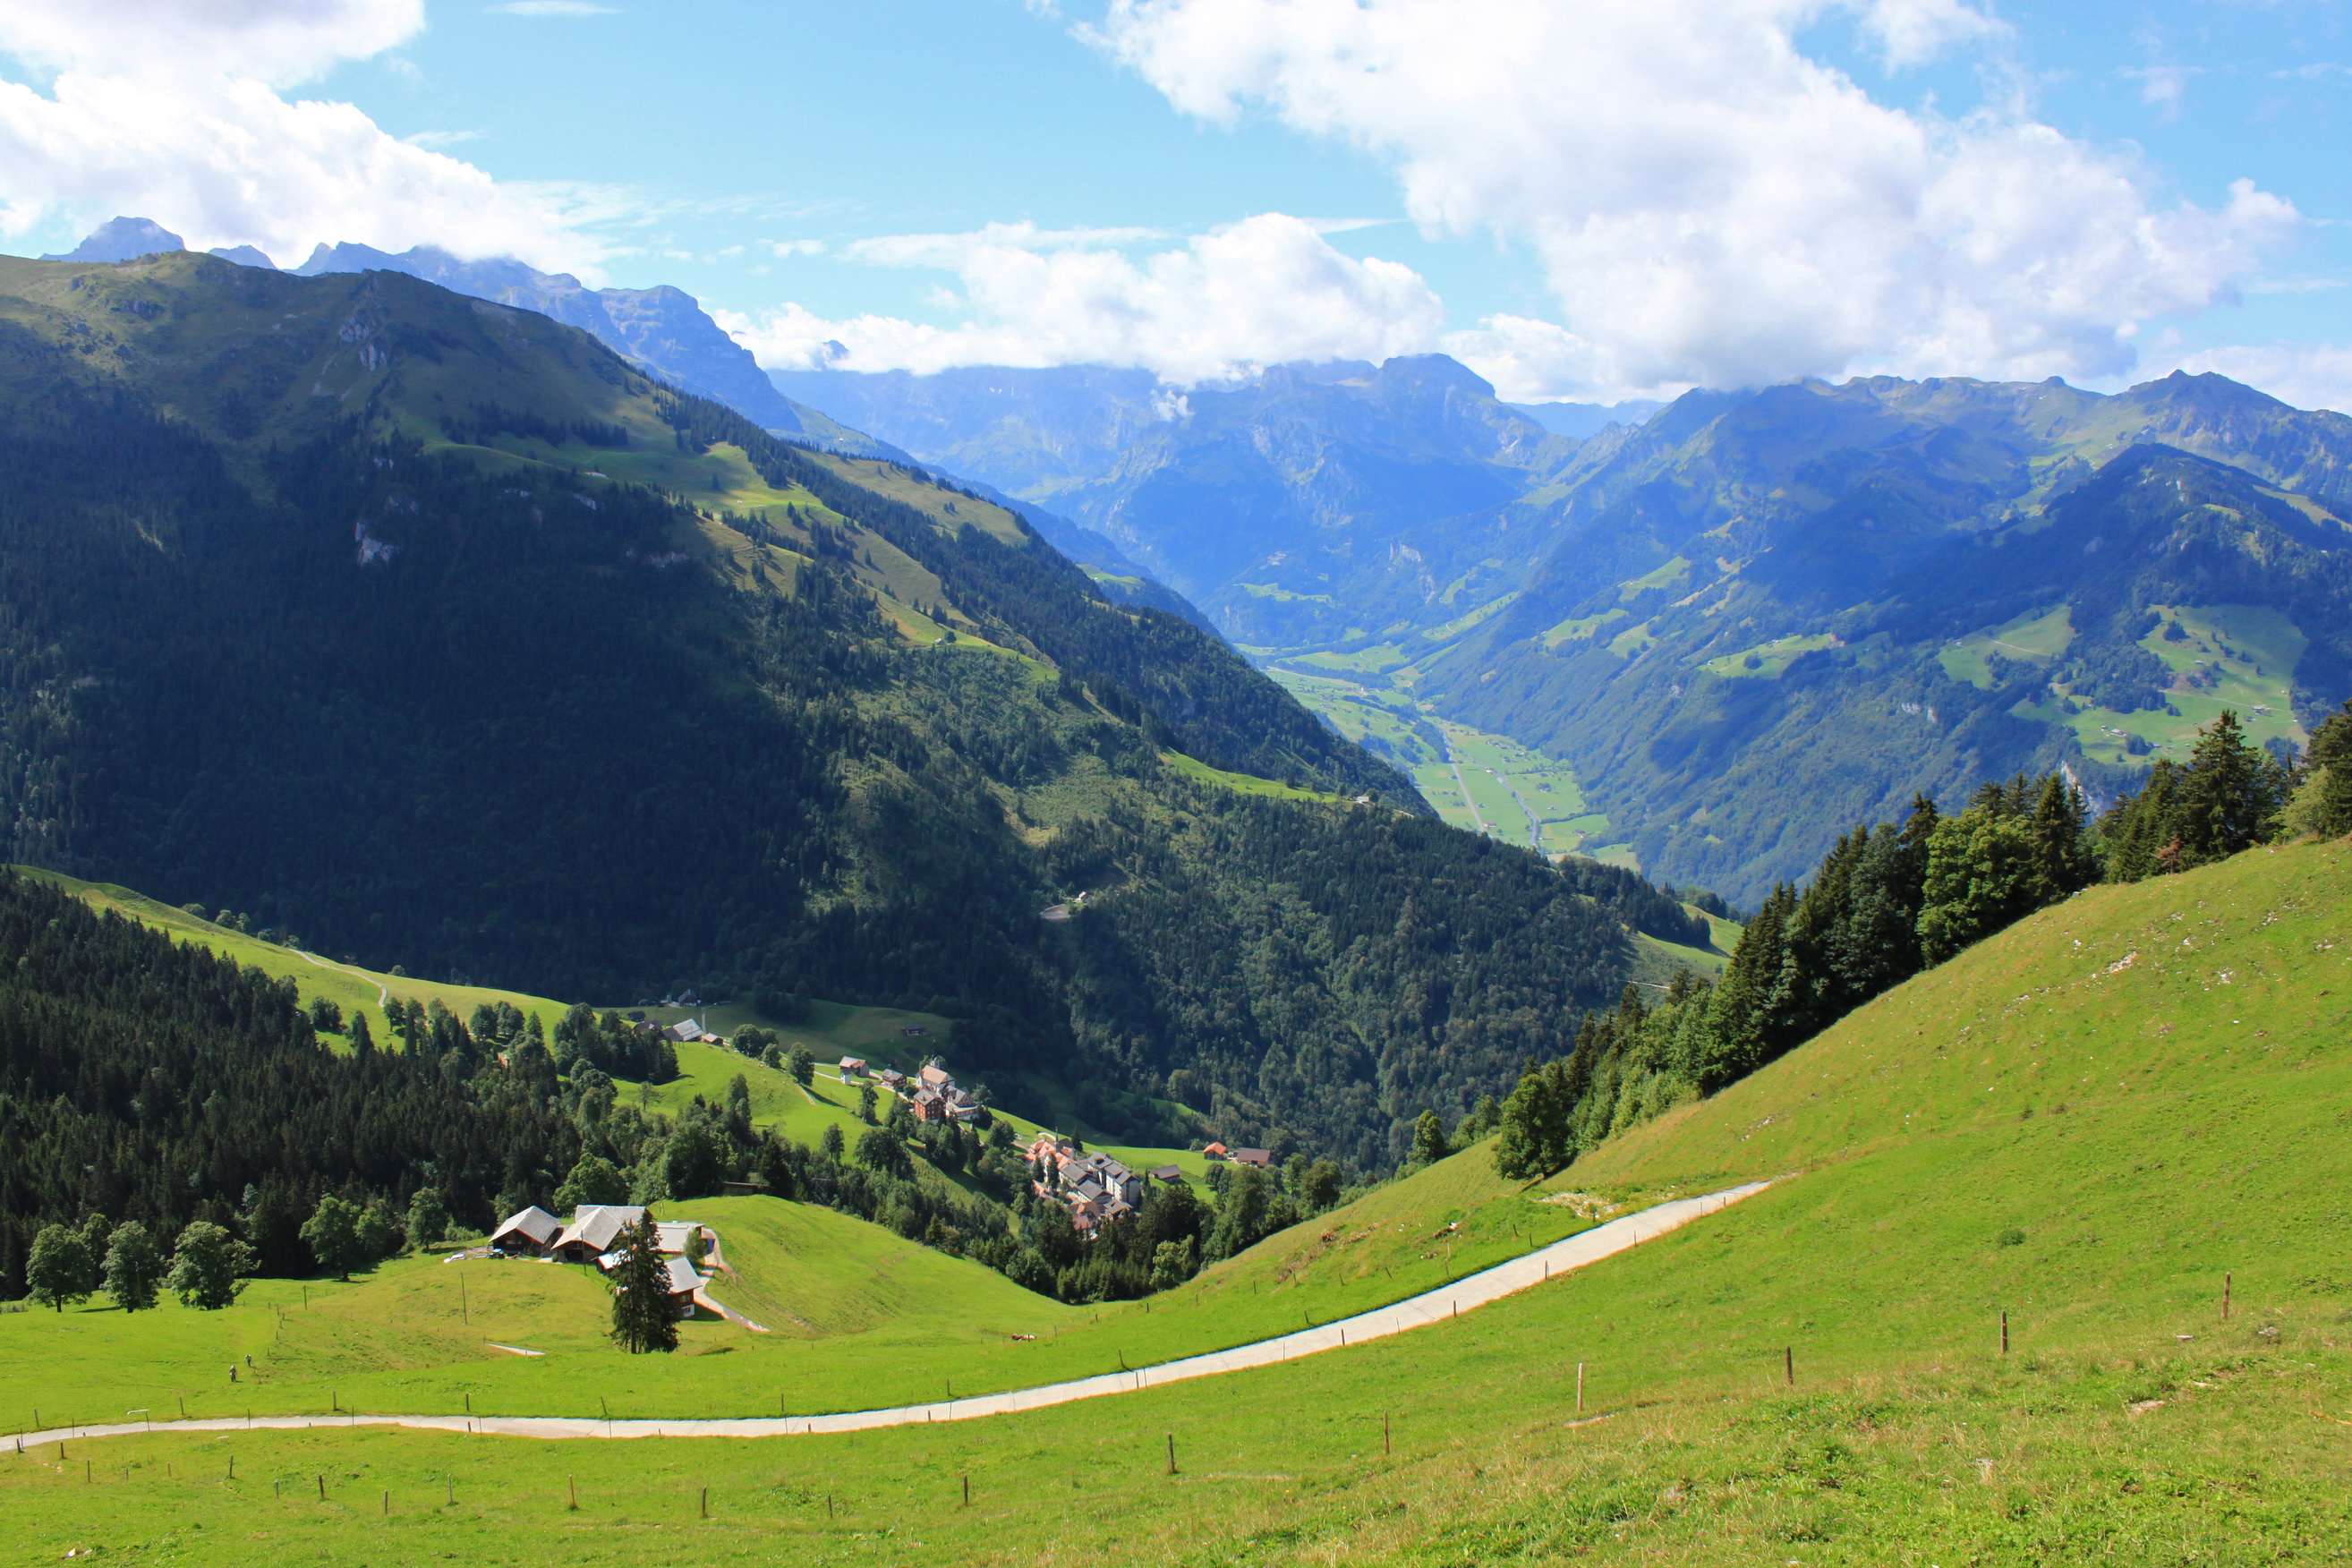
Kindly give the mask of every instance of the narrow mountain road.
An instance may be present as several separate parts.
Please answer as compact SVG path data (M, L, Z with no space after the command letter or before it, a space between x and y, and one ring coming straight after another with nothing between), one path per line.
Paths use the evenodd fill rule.
M1615 1220L1413 1298L1328 1324L1265 1341L1149 1367L1002 1394L926 1405L806 1416L708 1419L600 1421L593 1418L385 1415L286 1415L80 1426L26 1433L16 1439L17 1447L153 1431L190 1432L383 1426L464 1433L547 1438L677 1436L760 1437L840 1433L1012 1414L1284 1363L1437 1323L1631 1248L1767 1189L1771 1182L1756 1182L1706 1195L1671 1201Z

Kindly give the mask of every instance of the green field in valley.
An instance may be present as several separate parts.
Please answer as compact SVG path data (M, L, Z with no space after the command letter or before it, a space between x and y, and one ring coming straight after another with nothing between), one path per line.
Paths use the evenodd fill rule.
M852 1562L1917 1563L2102 1561L2195 1564L2327 1561L2352 1534L2343 1474L2352 1400L2340 1189L2352 1169L2339 1119L2352 1093L2352 851L2306 843L2136 886L2094 888L1883 996L1749 1079L1615 1139L1551 1182L1565 1204L1500 1183L1475 1150L1287 1233L1152 1303L1097 1310L984 1296L988 1279L922 1281L923 1258L868 1226L754 1198L673 1206L715 1224L763 1310L808 1321L772 1336L697 1323L681 1355L629 1362L594 1342L596 1281L556 1266L399 1261L347 1287L262 1283L229 1312L0 1314L0 1380L16 1398L81 1399L73 1419L263 1400L443 1409L469 1391L505 1408L649 1414L859 1404L1039 1382L1278 1331L1565 1233L1609 1206L1776 1177L1764 1194L1613 1259L1433 1328L1272 1368L1009 1417L818 1438L557 1443L384 1431L158 1433L0 1458L0 1498L13 1526L0 1561L56 1562L76 1548L194 1561ZM449 1279L483 1279L487 1321L450 1334ZM546 1357L450 1348L491 1326ZM249 1351L262 1376L231 1396L223 1369ZM815 1316L820 1297L863 1289L836 1326Z

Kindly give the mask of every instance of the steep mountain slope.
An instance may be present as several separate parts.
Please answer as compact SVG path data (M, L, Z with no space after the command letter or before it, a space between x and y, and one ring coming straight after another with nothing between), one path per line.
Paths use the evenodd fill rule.
M2110 397L2063 385L1881 378L1691 395L1638 424L1550 418L1567 435L1545 437L1450 360L1285 368L1255 388L1173 398L1107 373L966 371L936 377L785 376L779 381L927 454L950 452L1017 493L1041 495L1178 587L1333 723L1404 765L1460 819L1507 822L1510 837L1585 847L1754 904L1776 879L1801 874L1845 825L1997 773L2062 765L2104 796L2226 704L2282 745L2352 689L2352 610L2334 593L2327 539L2352 485L2352 420L2300 412L2221 377L2177 375ZM2093 479L2150 446L2229 467L2179 489L2146 485L2127 505L2133 556L2087 509L2123 503ZM1558 759L1545 801L1455 782L1517 743ZM2215 506L2252 520L2233 543L2211 534ZM2160 536L2200 543L2153 555Z
M1843 824L1899 814L1914 791L1948 792L1984 776L2063 765L2099 796L2125 788L2155 754L2182 754L2196 728L2229 706L2259 739L2300 744L2304 726L2352 693L2352 533L2341 515L2352 419L2300 413L2221 378L2179 376L2107 399L2065 387L1887 382L1792 385L1735 400L1693 397L1659 416L1579 479L1559 511L1565 537L1509 604L1423 666L1419 695L1469 722L1519 736L1562 757L1648 866L1752 902L1775 879L1796 877Z
M1594 868L1572 876L1431 822L1404 781L1331 733L1227 648L1172 615L1115 606L1013 514L903 467L782 444L731 411L655 384L582 331L386 271L301 278L181 254L108 266L0 262L0 584L8 858L219 906L374 964L559 995L625 996L679 984L898 1005L956 1016L959 1066L1038 1071L1142 1097L1171 1127L1299 1142L1368 1167L1391 1162L1423 1103L1461 1110L1560 1039L1578 1005L1611 995L1631 963L1630 928L1685 941L1689 917L1636 879ZM1039 919L1083 893L1074 919Z

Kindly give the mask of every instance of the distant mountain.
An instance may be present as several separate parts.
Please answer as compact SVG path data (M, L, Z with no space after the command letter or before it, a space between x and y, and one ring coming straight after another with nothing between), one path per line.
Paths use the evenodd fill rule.
M1509 405L1454 361L1431 357L1272 371L1255 386L1177 395L1139 372L968 370L922 377L796 372L778 383L925 458L962 467L1093 531L1181 593L1334 721L1444 788L1456 759L1433 718L1506 736L1570 763L1589 813L1579 832L1664 876L1754 904L1776 879L1803 875L1846 824L1899 814L1914 791L1953 793L1992 773L2063 766L2102 797L2122 789L2227 702L2282 746L2352 689L2352 597L2332 597L2342 548L2329 531L2352 499L2352 419L2300 412L2221 377L2176 376L2109 397L2063 385L1879 379L1691 394L1668 406ZM2169 513L2136 482L2159 447L2179 461ZM2208 504L2243 520L2239 535L2218 540Z
M1453 604L1476 581L1525 563L1513 515L1520 500L1566 470L1579 446L1496 399L1490 385L1448 357L1273 366L1247 387L1177 393L1146 373L1080 366L1049 371L967 370L920 377L814 372L772 374L777 384L940 465L972 474L1095 531L1202 607L1229 635L1248 645L1287 646L1334 639L1415 614L1433 598Z
M1651 400L1630 400L1612 405L1559 402L1541 404L1507 403L1507 407L1535 421L1551 433L1582 440L1601 433L1612 425L1638 425L1666 405Z
M182 237L142 217L117 216L101 225L69 252L42 256L42 260L80 262L116 262L152 254L176 252L184 248Z
M1399 774L1339 737L1222 642L1171 614L1118 605L1013 513L913 468L781 441L730 408L656 381L579 329L388 270L300 277L181 253L108 264L0 261L0 858L233 908L318 950L572 997L718 988L788 1013L808 995L914 1006L956 1018L950 1055L1017 1103L1027 1074L1068 1086L1091 1125L1140 1134L1295 1142L1371 1171L1400 1158L1424 1106L1456 1114L1571 1044L1582 1008L1611 1004L1634 971L1633 932L1703 942L1705 927L1637 876L1585 863L1566 868L1441 826Z
M590 289L570 274L545 274L511 258L465 260L435 247L417 247L395 255L352 243L320 247L293 271L303 276L376 270L403 272L463 294L527 309L588 331L639 367L687 391L725 404L765 429L867 455L900 457L865 435L781 395L768 380L751 353L717 325L693 297L674 287Z
M1652 870L1752 901L1775 879L1800 876L1843 826L1897 816L1914 792L1949 793L2011 771L2065 767L2099 797L2127 788L2157 754L2183 755L2197 726L2231 707L2260 738L2289 746L2352 690L2352 418L2298 411L2222 377L2176 375L2107 397L2063 385L1880 379L1688 396L1581 460L1540 521L1551 546L1489 616L1418 664L1416 692L1444 714L1523 739L1570 762L1591 800Z

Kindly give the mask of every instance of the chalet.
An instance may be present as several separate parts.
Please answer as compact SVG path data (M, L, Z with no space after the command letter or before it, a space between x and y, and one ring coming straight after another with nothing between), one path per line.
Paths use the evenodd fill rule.
M500 1222L488 1240L491 1247L507 1254L537 1257L543 1253L563 1228L562 1223L533 1205Z
M668 1026L667 1033L680 1043L701 1040L706 1034L701 1021L688 1018Z
M911 1112L919 1121L929 1123L945 1121L948 1118L948 1107L944 1097L929 1087L918 1088L909 1100Z
M906 1094L908 1090L908 1080L906 1076L892 1068L885 1068L877 1071L875 1076L883 1085L896 1093Z
M1236 1148L1230 1151L1230 1159L1235 1163L1263 1169L1268 1168L1272 1163L1270 1152L1262 1149L1247 1148Z
M1149 1178L1165 1184L1176 1184L1184 1182L1184 1174L1181 1168L1171 1163L1154 1168L1148 1173Z
M1205 1159L1212 1162L1222 1162L1228 1159L1229 1152L1226 1146L1221 1142L1210 1142L1202 1152Z
M923 1067L917 1075L921 1087L935 1090L940 1090L953 1087L953 1078L940 1065L935 1061Z
M646 1212L641 1205L582 1205L574 1209L572 1220L546 1248L559 1262L582 1263L593 1262L613 1248L623 1230L638 1223Z
M844 1056L839 1062L839 1072L841 1079L845 1083L859 1083L866 1080L867 1074L867 1064L865 1059Z

